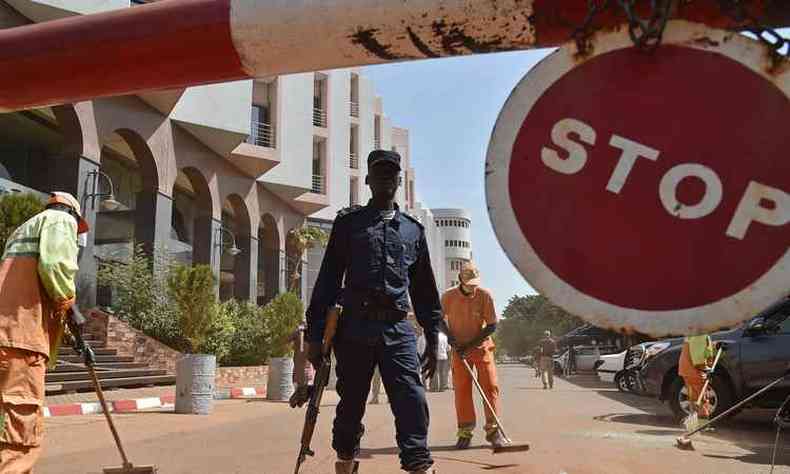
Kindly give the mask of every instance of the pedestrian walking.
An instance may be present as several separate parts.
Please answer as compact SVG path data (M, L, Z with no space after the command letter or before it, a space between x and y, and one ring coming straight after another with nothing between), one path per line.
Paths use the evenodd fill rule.
M446 332L448 340L454 351L452 362L453 372L453 381L458 430L456 448L461 449L469 448L476 422L472 391L473 379L462 363L464 359L476 369L478 380L496 415L500 417L499 390L494 353L495 346L491 337L496 330L497 318L492 297L489 291L480 287L480 277L478 269L472 262L465 262L459 273L459 285L445 292L442 297L442 305ZM486 408L486 423L484 427L486 438L494 447L502 447L505 442L492 413Z
M437 370L430 382L430 390L436 392L442 392L448 389L448 381L450 361L449 360L449 349L448 338L444 332L439 332L438 336L437 353Z
M434 472L428 441L429 410L426 402L423 376L432 376L436 368L437 335L441 318L441 306L431 264L424 228L416 219L400 211L395 201L395 194L401 183L400 155L393 151L375 150L368 155L368 174L365 179L374 197L365 205L343 209L335 220L307 313L310 360L317 368L321 359L321 344L327 311L336 306L341 284L345 281L342 313L334 343L334 350L337 360L337 392L340 398L334 422L332 447L337 451L336 474L350 474L354 470L364 430L362 421L373 375L378 366L395 419L396 435L402 470L417 474ZM415 331L407 318L410 308L409 297L418 323L424 329L427 347L421 361L417 351Z
M66 323L74 336L75 348L84 355L86 363L96 362L92 350L85 344L77 346L76 341L81 341L81 323L85 321L73 307L76 296L75 278L78 270L78 235L88 231L88 226L81 214L79 202L69 193L53 192L47 203L46 209L21 225L8 238L0 264L0 473L30 473L41 454L43 433L43 412L46 368L55 366Z
M554 356L557 350L557 346L556 342L551 336L551 331L547 329L544 333L544 337L539 341L540 355L540 362L541 378L544 389L553 389L554 381Z

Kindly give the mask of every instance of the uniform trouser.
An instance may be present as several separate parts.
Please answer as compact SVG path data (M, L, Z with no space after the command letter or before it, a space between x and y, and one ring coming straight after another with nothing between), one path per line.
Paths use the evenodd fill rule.
M458 356L453 352L452 366L455 403L458 427L464 429L473 429L476 424L476 418L473 399L473 382L469 373ZM500 413L499 402L499 389L497 379L496 368L492 349L478 349L473 350L467 355L466 359L470 366L477 371L477 378L488 400L496 412L498 417ZM496 422L486 406L486 432L496 429Z
M429 413L420 373L420 363L416 348L416 340L412 334L392 340L370 343L339 339L334 346L337 362L337 382L336 389L340 397L333 428L333 446L340 459L353 459L358 456L360 441L364 428L361 422L364 415L374 369L378 366L391 409L395 418L396 440L400 451L401 469L409 471L427 467L433 464L427 444L428 438Z
M447 390L448 386L449 366L450 361L447 359L439 359L437 362L437 367L433 377L431 378L430 385L430 391L442 391Z
M698 416L702 418L707 418L710 414L710 405L707 397L703 397L700 405L696 404L703 387L704 383L701 373L696 375L683 375L682 377L687 388L688 398L691 407L696 411Z
M540 361L541 377L544 387L548 386L553 388L554 380L554 364L553 357L547 356L541 356Z
M42 451L40 444L43 436L43 415L42 410L45 383L46 357L42 354L14 348L0 347L0 420L0 474L30 474Z

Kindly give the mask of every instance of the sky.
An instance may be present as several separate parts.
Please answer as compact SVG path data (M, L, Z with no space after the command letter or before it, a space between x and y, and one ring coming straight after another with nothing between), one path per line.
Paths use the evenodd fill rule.
M500 314L512 296L536 293L510 262L497 240L488 216L485 197L484 166L489 139L499 112L515 85L549 50L541 50L439 59L365 67L361 72L372 80L377 94L383 97L385 115L391 119L394 126L408 128L410 133L412 166L415 170L417 199L427 208L464 208L472 214L472 251L482 276L482 285L492 291L497 310Z

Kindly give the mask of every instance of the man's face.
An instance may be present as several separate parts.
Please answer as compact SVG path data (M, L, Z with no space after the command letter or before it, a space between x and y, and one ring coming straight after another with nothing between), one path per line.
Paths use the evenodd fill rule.
M398 169L394 164L388 163L380 163L370 167L366 182L370 188L374 198L379 199L390 200L394 199L398 187L400 183L400 174Z

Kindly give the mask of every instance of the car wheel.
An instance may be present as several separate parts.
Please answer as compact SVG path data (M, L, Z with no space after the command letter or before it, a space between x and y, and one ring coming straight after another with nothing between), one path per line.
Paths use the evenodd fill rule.
M615 375L614 382L620 392L628 392L629 390L627 380L627 375L625 371L620 371Z
M711 418L718 415L732 405L732 395L731 390L724 380L714 377L707 389L707 395L712 409L711 414ZM677 376L671 385L669 403L676 420L681 421L691 413L691 403L688 398L688 392L682 377Z

